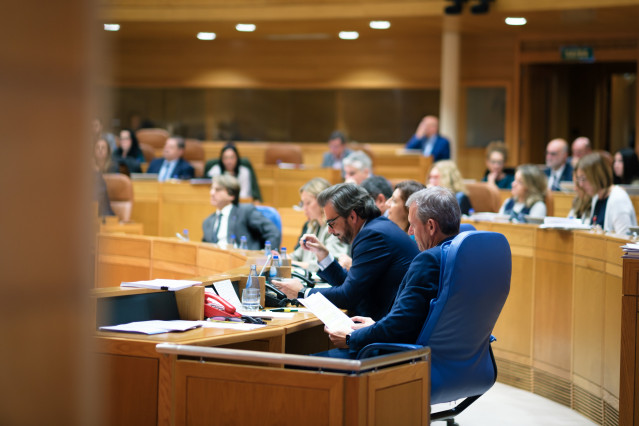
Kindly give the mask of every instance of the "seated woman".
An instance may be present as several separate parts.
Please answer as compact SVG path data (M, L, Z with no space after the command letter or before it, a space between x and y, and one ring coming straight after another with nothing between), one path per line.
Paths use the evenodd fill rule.
M590 213L591 203L591 197L587 195L579 185L575 185L575 196L572 203L571 208L568 215L569 218L574 218L584 220L589 217ZM577 182L576 175L573 171L573 182Z
M110 146L106 140L101 138L95 142L94 147L94 167L97 172L102 173L118 173L119 169L118 164L113 162L111 152Z
M590 214L588 219L592 225L600 225L605 231L623 235L629 231L629 226L637 226L636 214L632 203L627 193L620 187L613 184L612 172L609 162L599 153L592 153L581 158L577 164L575 173L576 183L588 196L592 197Z
M634 185L639 184L639 160L635 151L631 148L623 148L616 152L614 156L613 169L614 174L613 181L615 184Z
M462 214L467 215L471 212L472 206L465 187L461 173L454 162L450 160L442 160L435 163L430 170L427 187L436 186L445 187L454 193L458 201Z
M408 199L413 193L425 188L423 184L413 180L408 180L397 183L391 197L386 202L388 209L388 218L399 226L403 230L407 233L409 228L408 213L408 208L405 204Z
M350 245L342 243L339 239L329 233L322 209L317 202L317 197L320 192L331 186L329 182L322 178L315 178L304 184L300 189L300 196L303 210L308 220L303 227L300 237L308 233L313 233L335 258L337 258L350 252ZM319 268L315 253L305 249L298 243L291 255L291 260L301 267L309 270L315 273Z
M223 174L230 175L236 177L240 183L240 198L253 198L253 200L262 201L262 198L256 176L249 161L241 158L237 149L234 145L228 144L222 148L219 159L210 160L206 163L204 175L210 177L217 176Z
M537 217L546 217L546 206L544 201L547 188L547 179L545 175L537 166L530 164L526 164L517 167L511 191L512 197L506 200L499 210L499 214L509 215L512 221L526 223L526 216Z
M514 175L511 170L507 171L503 168L507 160L507 149L505 144L500 141L493 141L486 147L486 163L487 171L481 181L491 183L502 189L510 189L514 179Z
M113 162L126 168L127 174L134 173L141 173L142 171L140 165L145 159L136 136L131 130L125 129L120 132L120 143L118 148L116 148L113 154Z

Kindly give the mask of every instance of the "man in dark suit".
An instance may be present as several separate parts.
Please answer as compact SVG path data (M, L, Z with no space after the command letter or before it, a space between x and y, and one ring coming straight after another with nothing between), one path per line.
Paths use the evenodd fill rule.
M355 357L358 351L369 343L415 343L429 312L430 301L437 296L439 284L442 244L452 239L459 231L461 211L455 197L450 191L441 187L431 187L412 194L405 204L409 207L410 234L414 234L421 253L415 257L401 283L390 312L377 322L370 318L358 316L352 318L355 323L352 330L326 330L334 345L345 350L330 355L338 357Z
M251 204L239 204L240 185L235 177L227 175L217 175L213 179L210 195L211 204L217 208L217 212L207 217L203 223L203 241L217 244L224 249L228 247L232 236L235 236L238 246L242 235L246 237L248 250L259 250L263 248L266 240L270 241L274 249L280 246L281 234L277 226L263 215Z
M560 182L573 180L573 169L568 158L568 145L566 140L557 138L559 139L554 139L549 142L546 149L546 168L544 172L548 178L547 182L549 190L556 191L561 191Z
M179 137L169 137L166 142L163 151L163 158L160 158L152 160L147 170L147 173L157 173L160 182L170 179L192 179L194 176L194 169L187 161L182 158L184 152L185 142L183 138Z
M317 274L333 286L329 288L303 290L302 284L296 280L284 282L274 281L289 298L300 298L319 291L338 307L358 315L369 316L377 320L387 314L395 297L396 291L412 260L418 253L417 247L410 237L392 222L381 215L372 198L366 190L354 184L343 183L327 188L318 195L318 203L323 207L330 233L334 235L346 244L352 244L352 267L345 271L313 234L305 234L301 240L301 245L306 249L316 253L320 269Z
M446 138L439 135L438 120L435 116L430 115L424 117L420 123L415 133L406 144L406 149L418 149L426 156L433 156L433 162L446 159L450 159L450 142Z

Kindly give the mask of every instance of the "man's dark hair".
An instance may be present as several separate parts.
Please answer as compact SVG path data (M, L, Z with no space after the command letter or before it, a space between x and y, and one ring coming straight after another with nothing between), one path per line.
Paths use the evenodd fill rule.
M379 194L383 194L386 199L391 198L393 191L391 185L386 178L376 175L368 178L363 181L360 186L367 190L372 197L376 199Z
M344 134L340 131L336 130L331 133L329 137L329 141L335 139L340 139L342 145L346 143L346 138Z
M380 211L377 207L371 195L363 188L357 185L349 183L342 183L330 187L321 192L317 197L318 203L322 208L330 201L338 215L342 217L347 217L353 210L361 218L365 220L371 220L381 215Z

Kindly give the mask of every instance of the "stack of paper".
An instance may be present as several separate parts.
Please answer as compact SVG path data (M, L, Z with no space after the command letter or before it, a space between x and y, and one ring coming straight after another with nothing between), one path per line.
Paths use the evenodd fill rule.
M145 288L161 290L177 291L182 289L203 283L200 281L179 280L165 279L155 279L153 280L144 281L128 282L122 282L120 287L128 287Z
M148 321L142 321L134 322L112 326L105 326L98 328L103 331L113 331L146 334L150 335L171 332L181 332L203 326L196 321L175 320L171 321L153 320Z
M544 223L539 228L546 229L553 229L576 230L587 230L591 229L591 225L585 224L579 219L568 218L562 217L544 217Z
M620 247L625 251L624 257L626 257L639 258L639 244L637 243L628 243Z

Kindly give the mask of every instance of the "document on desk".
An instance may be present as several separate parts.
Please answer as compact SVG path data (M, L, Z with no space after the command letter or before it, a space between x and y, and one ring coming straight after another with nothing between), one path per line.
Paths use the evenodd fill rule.
M180 280L168 279L156 279L152 280L131 282L122 282L120 287L126 287L145 288L161 290L177 291L189 287L202 284L203 283L200 281Z
M150 335L171 332L181 332L201 327L203 326L197 321L175 320L170 321L156 320L152 320L148 321L141 321L111 326L103 326L99 328L102 331L113 331L135 333L146 334Z
M326 325L329 330L351 330L354 323L347 315L338 308L324 296L320 293L315 293L298 301L304 305Z

